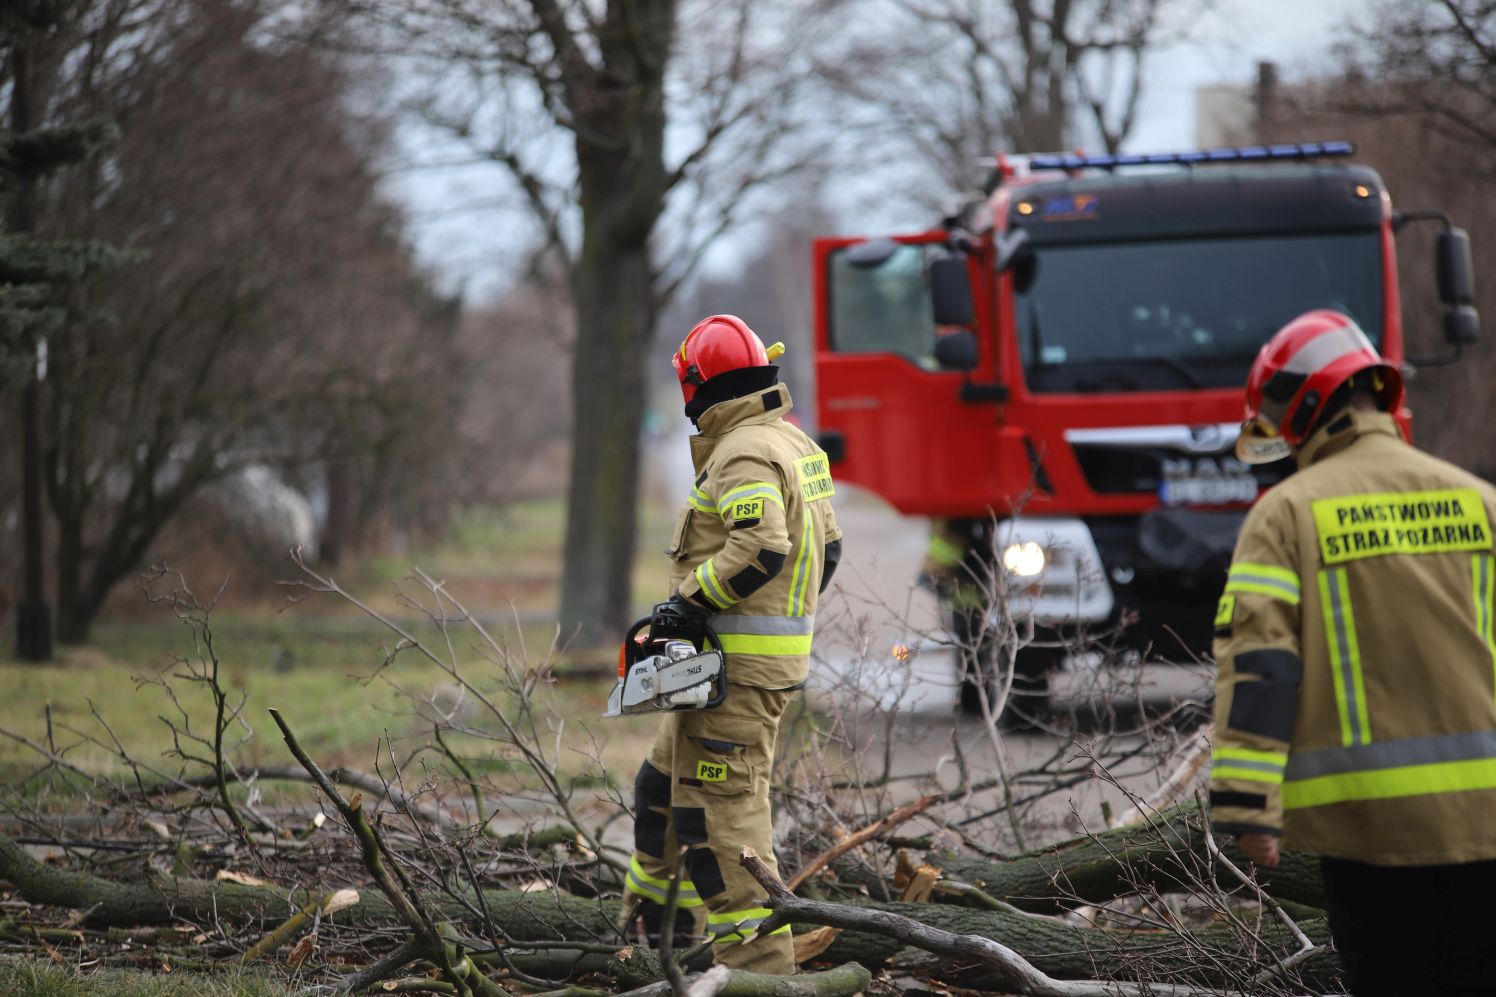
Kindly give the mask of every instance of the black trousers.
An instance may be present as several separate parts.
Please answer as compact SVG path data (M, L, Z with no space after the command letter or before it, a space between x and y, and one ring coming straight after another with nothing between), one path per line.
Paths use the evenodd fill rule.
M1496 917L1492 905L1496 898L1496 861L1421 867L1382 867L1341 859L1320 859L1331 933L1346 973L1346 983L1353 997L1496 997Z

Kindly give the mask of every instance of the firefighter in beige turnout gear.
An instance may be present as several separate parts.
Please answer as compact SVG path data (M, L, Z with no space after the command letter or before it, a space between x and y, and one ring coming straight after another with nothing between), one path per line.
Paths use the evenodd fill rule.
M785 419L791 400L759 338L734 316L713 316L696 325L674 358L690 417L701 432L690 440L696 478L666 551L671 560L671 613L708 618L725 654L729 693L720 707L669 714L635 782L635 849L627 879L625 925L641 925L651 934L675 928L658 923L681 846L687 849L677 925L712 935L716 960L732 967L776 974L794 973L793 947L788 926L761 937L754 930L770 912L760 904L764 892L737 861L745 845L774 865L768 788L779 725L791 696L807 679L817 600L834 571L842 539L829 500L835 492L825 452Z
M1490 954L1488 910L1475 911L1473 898L1496 890L1496 563L1496 487L1405 444L1392 414L1402 405L1401 379L1345 315L1313 311L1287 326L1263 349L1248 385L1248 421L1239 451L1246 460L1292 449L1300 470L1261 498L1243 526L1216 619L1218 672L1211 802L1216 828L1240 834L1243 849L1262 865L1277 865L1279 843L1321 855L1330 924L1353 994L1496 994L1496 962Z

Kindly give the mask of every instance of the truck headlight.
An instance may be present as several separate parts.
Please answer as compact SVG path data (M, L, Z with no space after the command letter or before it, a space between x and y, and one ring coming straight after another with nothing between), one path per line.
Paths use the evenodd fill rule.
M1012 574L1023 577L1030 577L1038 575L1044 571L1047 559L1043 547L1035 542L1012 543L1004 549L1001 558L1004 567Z

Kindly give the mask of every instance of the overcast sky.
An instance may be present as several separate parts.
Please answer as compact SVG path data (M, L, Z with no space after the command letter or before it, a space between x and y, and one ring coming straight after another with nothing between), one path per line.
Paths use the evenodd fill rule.
M1367 14L1366 0L1202 0L1203 13L1180 0L1181 15L1188 29L1189 41L1158 51L1150 57L1138 121L1126 145L1132 151L1164 151L1193 147L1195 132L1195 92L1204 85L1252 83L1259 60L1274 60L1288 79L1334 69L1327 59L1332 45L1344 35L1348 18ZM412 236L423 259L448 286L465 288L471 300L494 294L506 284L531 236L522 216L503 207L494 192L502 189L491 165L468 169L424 171L396 176L389 186L410 214ZM740 252L729 238L708 259L706 270L728 268ZM422 149L421 159L433 158L429 149Z

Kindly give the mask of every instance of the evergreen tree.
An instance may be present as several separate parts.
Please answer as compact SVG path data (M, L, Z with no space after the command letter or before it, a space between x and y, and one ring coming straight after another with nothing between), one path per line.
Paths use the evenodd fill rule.
M0 234L0 390L22 386L33 374L38 340L60 328L69 317L65 293L92 274L120 261L122 253L100 243L42 239L36 236L35 186L60 168L85 161L113 142L118 133L113 123L97 121L38 126L40 98L32 90L30 46L67 28L75 3L71 0L9 0L0 9L0 60L9 89L9 112L0 127L0 197L4 203L4 219Z

